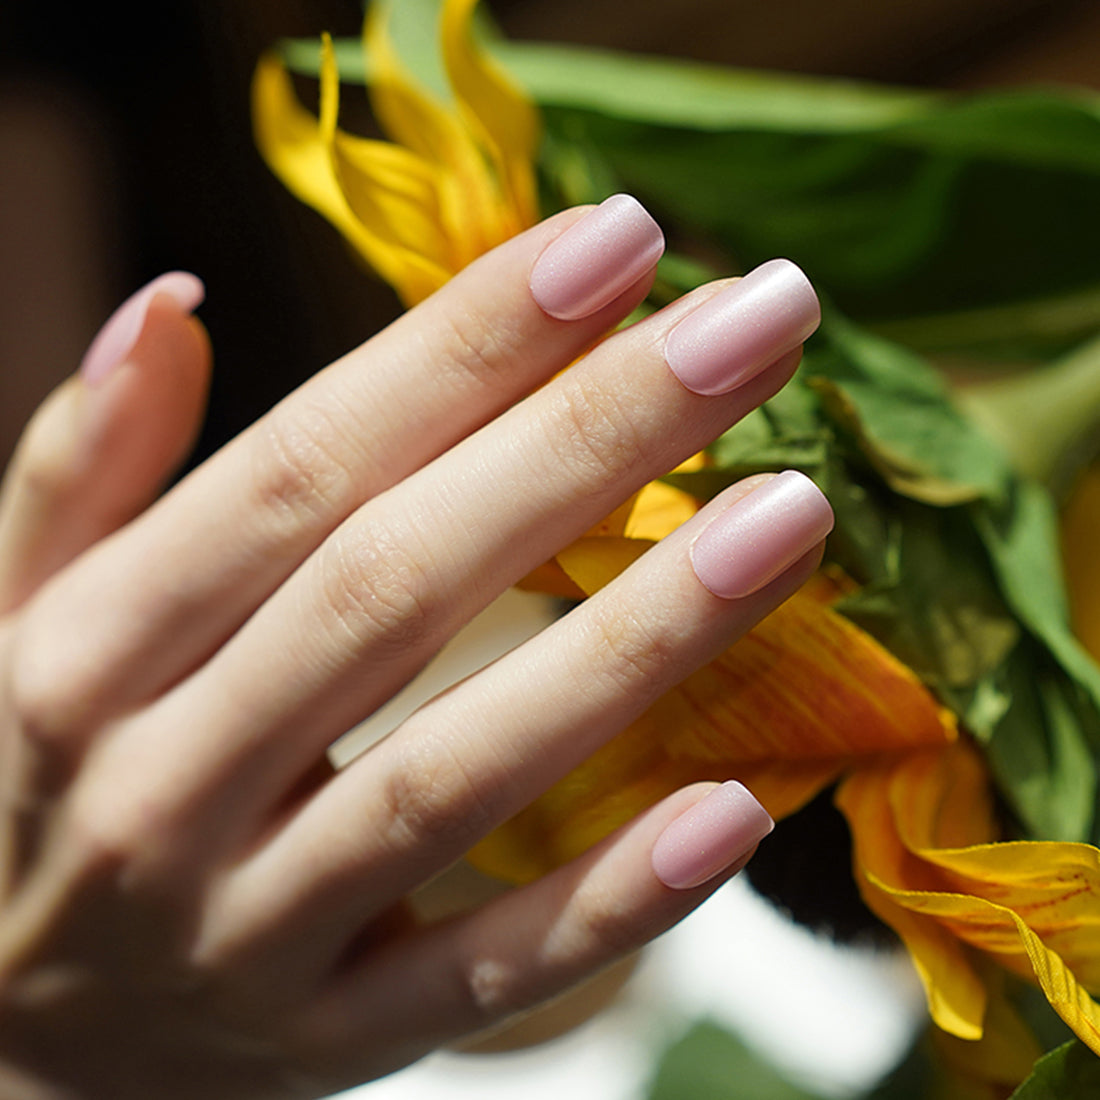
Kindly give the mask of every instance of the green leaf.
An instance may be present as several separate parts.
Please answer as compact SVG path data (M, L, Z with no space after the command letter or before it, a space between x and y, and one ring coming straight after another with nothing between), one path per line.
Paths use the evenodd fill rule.
M861 586L836 606L916 672L985 746L998 785L1029 837L1080 840L1100 835L1094 816L1100 748L1100 671L1072 636L1068 623L1053 504L1047 491L1014 476L1006 455L960 412L942 378L911 353L830 314L794 380L779 395L725 434L710 450L711 467L668 479L700 497L711 497L737 478L765 469L800 468L827 491L837 520L826 554Z
M1041 368L1020 371L967 386L960 392L959 401L972 419L1011 456L1014 468L1021 474L1051 486L1072 480L1084 456L1087 461L1098 449L1097 429L1100 424L1100 335L1076 347L1056 361ZM1096 304L1100 308L1100 293L1096 294Z
M1030 353L1082 338L1099 324L1100 250L1094 215L1100 201L1100 98L1089 92L998 91L966 96L893 88L833 79L745 71L581 48L490 40L490 46L544 109L547 133L543 164L556 205L630 189L660 213L666 224L724 254L725 269L747 268L778 254L797 260L849 316L890 325L889 332L920 346L967 352ZM401 49L424 79L439 84L436 48L430 37L436 0L410 0L394 7ZM286 42L280 47L288 64L297 72L316 73L316 43ZM366 79L358 43L337 45L344 80Z
M1032 1075L1014 1091L1010 1100L1091 1100L1100 1095L1100 1059L1079 1041L1071 1041L1045 1055L1037 1062Z
M1100 120L1094 96L1004 92L972 97L928 96L882 88L694 67L675 62L569 55L512 44L502 54L544 106L549 130L582 145L617 181L700 239L725 248L730 266L744 269L774 255L788 255L800 262L850 316L881 321L907 318L905 333L920 341L920 317L936 327L936 346L1019 351L1036 345L1035 330L1024 329L1011 340L987 317L981 338L964 329L956 341L941 316L1005 307L1005 303L1076 301L1076 309L1044 311L1041 342L1061 346L1096 325L1095 289L1100 285L1100 253L1088 230L1100 193Z
M1071 631L1061 572L1056 517L1050 496L1037 484L1019 480L1012 496L1004 503L986 502L975 510L977 526L989 551L1003 590L1020 619L1043 641L1055 658L1079 686L1084 698L1100 715L1100 668L1084 650ZM1100 716L1086 728L1092 745L1100 753Z
M659 1061L647 1100L784 1100L824 1100L824 1094L809 1091L790 1082L734 1035L714 1023L702 1022L693 1026L685 1036L666 1050Z
M897 498L892 505L897 523L896 550L886 564L893 574L876 580L839 604L838 609L882 642L948 702L955 691L971 687L1002 665L1020 638L1020 629L998 590L980 542L963 509L930 508Z
M1011 472L1003 452L987 440L957 408L941 376L916 356L830 313L822 326L821 339L811 345L806 368L810 385L819 392L826 414L853 437L870 464L897 493L931 504L950 505L986 497L996 498L1003 492Z
M991 360L1038 359L1062 354L1100 330L1100 285L1087 285L1083 289L978 308L876 323L873 328L878 334L927 354L951 354L965 357L968 365L974 366L981 356Z
M1009 704L990 730L982 731L986 756L996 782L1029 837L1046 839L1079 841L1089 839L1094 823L1097 789L1096 765L1083 729L1095 718L1083 709L1077 688L1042 647L1030 639L1025 641L993 678Z
M536 101L546 106L575 108L633 122L716 131L743 128L796 132L849 133L923 119L945 97L940 93L879 86L870 96L866 85L851 81L744 70L643 55L618 53L584 47L502 41L493 47L501 61L514 72ZM806 104L812 99L820 108L810 118Z

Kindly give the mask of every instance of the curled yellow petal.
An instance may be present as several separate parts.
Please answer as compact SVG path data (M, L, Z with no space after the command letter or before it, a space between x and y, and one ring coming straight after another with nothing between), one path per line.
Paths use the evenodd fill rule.
M477 44L469 28L478 0L447 0L442 11L442 40L444 59L460 110L468 127L481 135L481 144L493 162L500 186L509 199L501 208L514 212L517 222L512 232L517 232L537 217L536 185L532 168L540 141L541 127L538 113L529 99L506 73Z
M920 753L850 775L836 797L852 828L856 869L867 903L905 939L925 985L933 1017L942 1028L967 1039L982 1034L983 1014L974 995L975 956L959 952L977 952L1039 985L1052 1005L1078 1036L1100 1054L1100 1008L1088 993L1100 989L1100 851L1090 845L1058 842L992 842L989 835L995 829L987 791L979 790L983 766L978 752L964 741L935 754ZM928 844L953 837L978 841L963 847L939 847Z
M470 33L471 0L445 0L441 25L445 52L455 85L454 103L438 100L404 69L390 40L385 5L372 5L364 24L364 45L373 75L370 91L375 114L390 141L369 140L346 133L337 127L339 80L331 42L323 40L321 63L321 118L316 119L298 103L286 72L273 56L261 60L254 82L253 107L257 143L268 164L297 196L330 220L368 264L393 285L407 306L424 299L473 259L537 221L533 162L538 130L537 112L474 45Z
M889 885L904 882L919 888L934 889L938 884L934 871L903 846L889 800L889 786L895 770L891 761L856 770L839 786L835 801L848 820L853 840L853 860L855 876L866 905L898 934L905 945L925 989L930 1014L939 1028L962 1039L976 1040L982 1037L987 1001L987 990L970 953L950 930L933 920L910 911Z
M452 260L450 246L441 231L436 207L437 171L426 161L400 145L351 137L338 130L339 78L332 41L327 35L322 40L321 69L320 131L342 194L355 219L355 230L348 238L364 258L407 301L421 300L448 281Z
M257 145L266 162L290 191L333 223L353 244L358 245L362 231L336 178L328 146L322 135L318 119L300 105L295 95L290 77L280 60L272 53L261 58L254 76L252 88L253 120Z

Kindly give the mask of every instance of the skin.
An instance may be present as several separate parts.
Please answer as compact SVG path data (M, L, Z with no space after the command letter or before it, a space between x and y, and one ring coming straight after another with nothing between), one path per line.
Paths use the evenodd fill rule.
M551 320L532 301L526 279L541 250L584 213L569 210L484 256L426 302L307 383L162 498L158 490L192 442L204 402L211 357L201 324L157 298L129 360L96 388L71 378L45 404L27 429L0 499L0 1096L23 1099L315 1097L390 1072L444 1043L499 1025L629 953L686 915L744 862L695 890L669 890L654 877L649 853L661 829L712 788L704 783L676 793L570 865L443 924L417 925L401 900L598 747L686 674L718 653L795 590L818 564L816 549L751 597L722 601L701 586L688 564L692 524L673 534L615 582L521 648L422 707L389 738L337 774L326 762L326 746L395 693L467 619L648 481L695 452L786 383L798 360L790 355L732 394L703 398L681 387L660 356L668 328L718 287L706 287L641 323L599 342L645 295L652 273L596 315L573 323Z

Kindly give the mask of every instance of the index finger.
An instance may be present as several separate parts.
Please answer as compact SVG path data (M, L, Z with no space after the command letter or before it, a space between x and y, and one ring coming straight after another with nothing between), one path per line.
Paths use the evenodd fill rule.
M512 239L471 265L435 295L304 385L186 480L103 552L92 555L38 615L54 625L62 615L67 627L52 633L47 675L53 707L62 726L70 708L87 715L93 697L116 709L152 695L190 670L234 632L316 547L356 508L445 451L567 365L633 309L646 294L664 240L658 227L636 201L621 195L592 210L569 210ZM545 281L542 294L557 317L539 305L528 283L535 261L569 231L578 268L577 235L588 240L587 276L570 290L561 270ZM69 650L57 638L80 638Z

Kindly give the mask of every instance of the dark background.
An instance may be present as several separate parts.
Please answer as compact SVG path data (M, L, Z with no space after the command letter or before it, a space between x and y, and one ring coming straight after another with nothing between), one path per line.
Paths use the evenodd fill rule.
M285 193L255 154L250 132L247 86L260 50L281 36L354 35L360 25L360 0L163 0L159 3L51 3L6 0L0 7L0 461L40 396L74 367L94 330L125 295L164 269L185 267L203 276L210 293L201 313L213 337L217 359L210 420L199 451L206 454L308 375L382 326L398 309L390 290L361 273L332 229ZM913 0L904 4L858 0L553 0L490 0L488 5L509 36L565 40L735 64L958 88L1027 82L1097 83L1100 72L1100 6L1092 0Z

